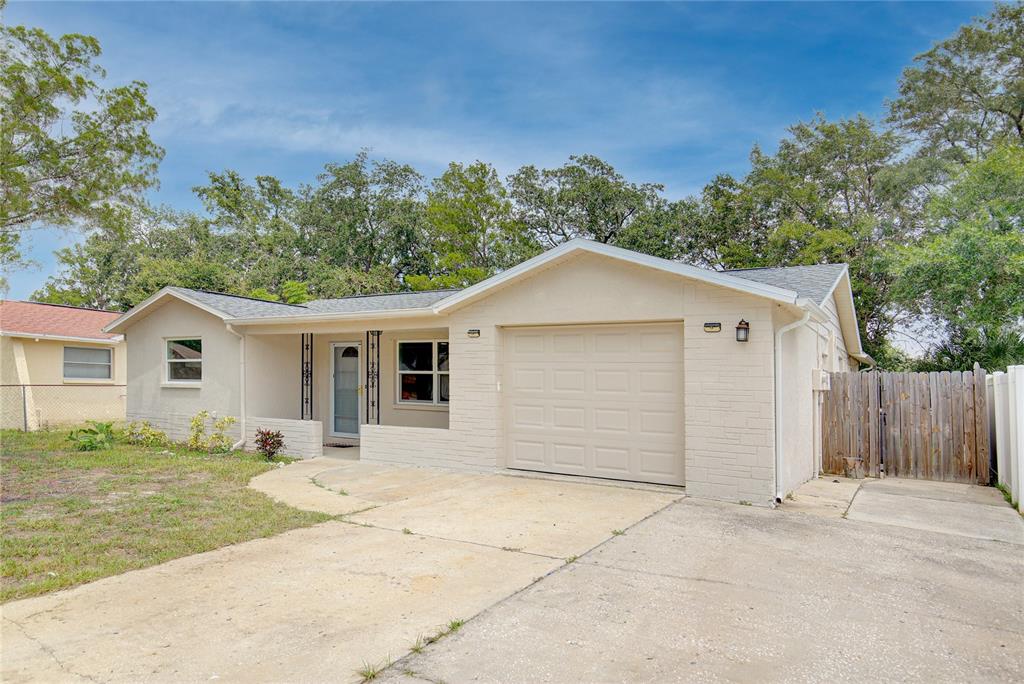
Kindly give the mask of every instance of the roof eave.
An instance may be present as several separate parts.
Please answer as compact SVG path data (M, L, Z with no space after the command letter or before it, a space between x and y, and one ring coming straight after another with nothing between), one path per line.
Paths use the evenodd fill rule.
M375 310L356 312L326 312L293 316L278 316L247 318L225 318L226 322L235 325L249 325L284 324L341 321L365 319L375 320L416 316L432 316L438 313L431 307L420 307L411 309Z
M117 335L113 338L96 338L84 336L71 336L46 334L18 331L0 331L0 337L15 337L39 340L64 341L87 343L115 346L123 341L123 335Z

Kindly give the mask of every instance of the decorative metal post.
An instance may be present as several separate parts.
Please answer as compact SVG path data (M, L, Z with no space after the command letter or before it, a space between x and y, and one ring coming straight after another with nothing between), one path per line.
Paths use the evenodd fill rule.
M301 420L313 420L313 333L302 333L301 338L301 383L300 414Z
M366 418L367 424L380 424L380 337L382 330L367 330L366 335L366 345L367 349L366 362Z

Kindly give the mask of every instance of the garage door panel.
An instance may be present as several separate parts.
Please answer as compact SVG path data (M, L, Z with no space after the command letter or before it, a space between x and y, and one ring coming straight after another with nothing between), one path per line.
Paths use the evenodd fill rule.
M588 391L586 384L586 371L583 369L559 369L551 372L551 390L554 392L565 392L582 393Z
M683 485L683 400L682 324L622 326L570 326L505 330L508 341L504 346L507 462L508 467Z
M595 459L595 471L607 475L611 474L615 476L628 475L630 472L630 454L628 448L618 447L594 447Z
M639 449L638 454L641 474L671 476L681 472L676 453L671 451L664 451L644 449Z
M551 427L556 429L583 430L587 429L587 411L584 407L574 406L553 406L551 413Z
M534 465L543 465L545 462L545 455L546 447L544 442L536 441L530 441L519 439L513 439L509 441L510 456L510 460L522 464L523 467Z
M583 471L586 459L586 447L580 444L574 443L565 443L556 441L551 444L551 464L557 467L573 469Z

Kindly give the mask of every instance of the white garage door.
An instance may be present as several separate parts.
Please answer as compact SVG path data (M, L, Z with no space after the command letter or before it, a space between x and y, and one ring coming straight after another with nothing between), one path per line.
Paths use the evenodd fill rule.
M505 329L504 372L506 455L508 468L667 484L684 485L683 333L681 323L645 325L560 326L536 328L509 328Z

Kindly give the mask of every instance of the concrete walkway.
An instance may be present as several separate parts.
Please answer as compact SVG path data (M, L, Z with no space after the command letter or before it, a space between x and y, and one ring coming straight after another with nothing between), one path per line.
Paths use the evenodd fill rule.
M996 488L956 483L893 478L853 480L828 476L806 483L781 507L788 511L804 512L826 517L841 518L907 528L1024 545L1024 519L1005 502Z
M466 619L522 589L614 536L612 530L625 530L681 497L678 491L669 493L590 484L367 465L350 459L322 458L281 467L254 479L251 486L298 507L339 515L337 520L119 575L50 595L3 604L0 677L3 682L53 681L276 682L359 681L356 671L366 664L378 665L408 652L418 638L439 632L449 621Z

